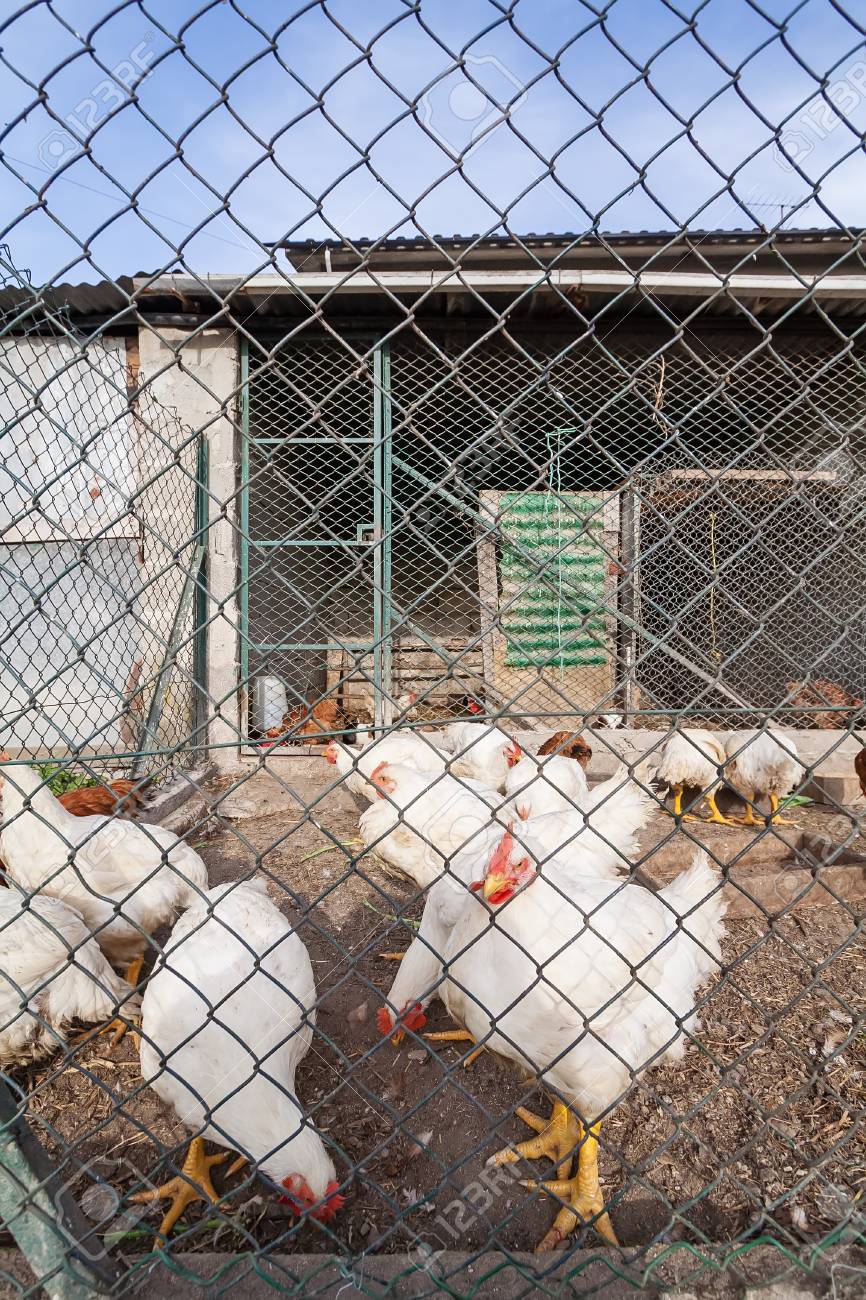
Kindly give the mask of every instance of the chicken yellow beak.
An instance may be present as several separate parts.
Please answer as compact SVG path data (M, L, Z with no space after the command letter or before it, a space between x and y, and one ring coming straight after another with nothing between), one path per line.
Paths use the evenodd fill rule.
M484 899L488 901L503 888L509 884L510 878L499 874L490 873L484 878L482 891Z

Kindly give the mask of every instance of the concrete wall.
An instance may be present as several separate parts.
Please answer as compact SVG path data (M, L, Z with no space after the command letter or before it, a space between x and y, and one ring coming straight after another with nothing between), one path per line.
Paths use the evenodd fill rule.
M240 736L244 702L239 682L239 607L236 591L239 580L238 486L239 476L239 421L238 414L239 350L235 331L213 328L190 337L183 329L141 329L139 339L140 379L161 403L173 409L186 426L203 433L209 449L208 544L208 621L207 688L209 699L208 742L213 748L209 759L222 769L234 767L238 760L236 744Z

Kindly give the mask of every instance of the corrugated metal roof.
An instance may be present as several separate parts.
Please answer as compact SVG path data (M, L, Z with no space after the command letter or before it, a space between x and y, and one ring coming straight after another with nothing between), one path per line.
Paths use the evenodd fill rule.
M78 315L110 315L128 308L134 293L134 279L141 277L146 277L148 273L138 272L133 276L121 276L116 280L105 280L95 283L62 283L57 285L40 287L21 284L0 289L0 311L9 312L39 304L49 311L68 310Z
M266 246L300 252L324 249L347 251L375 248L380 251L429 250L436 245L452 247L495 247L520 249L521 244L531 247L541 245L569 245L598 246L606 244L637 243L663 246L671 242L765 244L840 242L849 245L862 239L865 231L860 228L844 231L834 228L808 228L770 232L760 229L696 229L662 231L536 232L514 235L451 234L411 235L380 238L364 235L352 240L320 239L266 241Z
M799 273L821 273L842 259L861 263L862 232L833 229L809 229L774 232L759 230L694 230L683 231L529 233L513 237L505 234L408 236L380 239L287 241L272 246L283 251L295 272L381 270L438 269L456 266L465 269L493 269L540 266L575 269L597 267L640 269L681 268L729 272L747 265L759 270L794 268Z
M387 307L382 290L424 300L424 311L437 312L448 296L448 312L472 311L475 292L500 301L528 288L533 303L545 302L548 310L567 306L563 295L576 294L591 308L602 299L617 301L626 294L639 296L638 309L644 309L644 298L663 296L667 304L687 316L695 310L695 297L705 297L710 315L736 315L745 303L752 312L772 316L802 298L804 311L815 313L813 297L820 297L823 311L851 317L866 316L866 295L858 285L866 276L866 261L861 252L861 230L810 229L769 234L760 231L620 232L585 236L569 233L528 234L521 237L531 254L508 236L435 236L444 252L431 241L411 236L356 243L300 241L282 246L301 272L278 269L263 275L139 273L97 283L59 284L39 290L22 283L0 290L0 310L8 312L43 304L46 311L68 310L74 317L102 321L142 316L169 318L177 325L197 315L216 321L220 315L217 300L228 303L218 323L230 326L238 319L301 317L309 313L308 295L326 297L330 313L351 312L379 316ZM457 280L447 278L455 261L460 266ZM532 287L541 266L545 283ZM517 286L518 272L531 279Z

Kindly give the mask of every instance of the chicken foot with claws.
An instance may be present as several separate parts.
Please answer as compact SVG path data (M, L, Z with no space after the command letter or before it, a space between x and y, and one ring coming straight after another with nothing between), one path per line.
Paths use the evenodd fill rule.
M208 1200L214 1205L221 1199L213 1186L210 1169L228 1159L229 1152L207 1156L203 1139L198 1137L191 1142L180 1174L158 1187L135 1194L130 1199L133 1203L146 1204L165 1199L171 1202L160 1224L157 1240L164 1244L168 1234L190 1204L198 1200ZM245 1157L238 1157L230 1168L229 1173L233 1173L245 1163Z
M780 801L777 795L770 793L771 814L768 822L767 818L760 814L756 815L755 803L756 793L752 791L744 796L746 800L746 812L744 817L739 819L739 824L747 826L786 825L796 825L792 820L783 818L778 812Z
M679 784L673 787L673 793L674 799L672 813L673 817L686 821L702 821L712 824L718 824L730 826L736 824L733 820L724 816L719 810L716 800L715 791L706 796L706 801L710 811L710 816L706 819L690 813L682 813L683 784Z
M597 1135L601 1124L589 1126L578 1150L578 1172L573 1178L548 1181L525 1180L522 1185L531 1189L540 1189L565 1202L556 1217L554 1223L536 1248L537 1253L553 1250L581 1223L592 1221L591 1225L602 1238L612 1245L619 1246L609 1215L604 1208L604 1198L599 1183Z
M546 1120L523 1107L516 1108L515 1114L536 1132L538 1136L505 1148L491 1156L486 1163L490 1165L502 1165L515 1162L520 1159L534 1160L547 1156L557 1167L557 1179L566 1180L570 1176L572 1156L581 1138L581 1126L574 1114L559 1099L554 1099L553 1108L550 1119Z
M107 1034L111 1034L109 1049L113 1050L121 1041L129 1029L129 1024L117 1015L114 1019L103 1025L95 1032L91 1030L77 1035L69 1040L70 1044L74 1046L87 1042L95 1042L97 1038ZM131 962L124 973L125 980L134 988L140 979L145 957L141 956ZM140 1039L138 1032L134 1029L133 1034L136 1050L138 1050ZM136 1024L140 1023L139 1015L128 1017Z
M467 1041L476 1044L477 1040L468 1030L462 1029L430 1032L424 1034L425 1039L442 1042L463 1042ZM486 1048L483 1043L467 1056L462 1063L464 1069L474 1062Z

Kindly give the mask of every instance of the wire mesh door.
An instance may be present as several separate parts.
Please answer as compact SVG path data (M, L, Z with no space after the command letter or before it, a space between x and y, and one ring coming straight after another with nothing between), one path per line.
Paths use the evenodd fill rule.
M242 494L242 663L244 680L250 683L250 730L254 740L271 731L278 735L281 716L334 696L353 716L379 724L390 720L391 698L387 622L390 543L386 399L387 353L381 346L364 356L331 339L309 338L283 346L263 365L245 342L242 358L244 394ZM264 704L263 680L275 695L276 703Z

